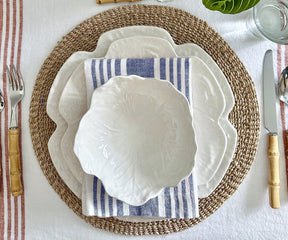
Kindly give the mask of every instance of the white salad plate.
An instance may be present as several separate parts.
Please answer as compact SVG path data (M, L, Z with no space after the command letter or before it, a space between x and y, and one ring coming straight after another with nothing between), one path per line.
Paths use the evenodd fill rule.
M81 120L75 138L74 152L78 158L85 173L96 176L101 180L108 195L134 206L142 205L159 194L162 189L175 186L192 172L194 165L197 146L192 125L192 116L187 98L168 81L162 81L152 78L144 78L134 75L112 77L108 82L94 90L90 107Z
M78 168L73 164L75 170L78 170L78 175L71 174L71 163L70 159L64 159L64 155L61 150L61 141L65 143L63 136L73 136L73 131L69 130L69 125L74 124L74 121L68 124L58 111L60 97L63 91L63 99L65 99L63 90L67 82L69 83L73 82L72 87L74 90L82 92L77 98L82 98L83 104L87 106L86 98L86 89L84 81L85 76L80 63L89 58L104 57L111 44L117 40L135 36L146 36L158 37L166 40L175 50L177 56L186 57L197 56L201 59L208 65L210 70L213 75L214 79L207 79L208 87L215 81L220 87L220 91L223 91L226 104L224 104L224 110L219 120L219 125L225 130L227 147L223 149L225 153L222 159L218 159L218 166L214 170L214 176L209 175L209 179L198 185L199 189L199 197L207 197L215 188L219 183L227 170L232 159L237 139L236 131L228 120L228 115L234 105L234 97L229 85L224 75L212 58L202 49L198 46L194 44L187 44L176 46L168 32L161 28L144 26L136 26L134 27L128 27L114 30L104 33L99 39L97 47L94 52L75 52L64 64L57 75L53 83L47 102L47 113L57 125L57 129L50 138L48 145L52 160L59 174L68 186L78 197L81 196L81 176L84 174L78 161ZM80 107L75 111L82 112L82 117L87 109L80 109ZM75 68L74 76L68 81L68 80ZM211 139L210 133L206 136L206 140ZM214 105L207 96L207 101ZM115 56L108 55L110 58ZM196 164L195 168L197 168L197 159ZM132 55L129 57L137 57ZM208 146L207 142L204 146Z

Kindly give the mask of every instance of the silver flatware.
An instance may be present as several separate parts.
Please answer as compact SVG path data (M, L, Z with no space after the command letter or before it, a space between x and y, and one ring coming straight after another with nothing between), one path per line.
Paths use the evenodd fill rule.
M288 66L284 69L283 69L281 73L279 78L278 91L279 99L285 103L288 104Z
M7 67L7 76L9 80L9 96L12 108L11 113L10 126L8 131L9 135L9 147L10 169L11 192L14 197L18 196L22 194L23 190L21 179L21 168L20 159L19 140L20 130L18 126L17 117L17 107L19 102L23 99L24 95L24 84L22 76L19 69L13 65L14 66Z
M276 93L274 73L273 66L273 61L272 50L267 50L264 57L263 68L263 89L264 111L264 125L268 132L269 141L268 152L270 167L269 188L269 192L270 206L275 209L280 208L280 189L279 166L279 159L278 136L278 129L276 107Z

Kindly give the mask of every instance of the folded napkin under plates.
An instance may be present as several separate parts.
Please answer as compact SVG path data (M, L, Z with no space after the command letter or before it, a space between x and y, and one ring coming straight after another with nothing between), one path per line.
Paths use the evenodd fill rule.
M177 218L195 218L199 216L198 207L198 198L196 176L193 172L175 187L168 187L162 190L158 196L147 201L144 205L138 206L129 205L117 199L110 196L106 193L103 185L100 180L95 176L84 174L82 193L82 211L84 215L89 216L109 217L114 216L137 216L154 217ZM89 59L84 62L87 93L87 106L90 106L91 98L94 90L107 82L111 78L115 76L121 76L136 75L146 78L155 78L169 81L181 92L185 95L190 103L192 99L191 82L191 58L157 58L135 59Z

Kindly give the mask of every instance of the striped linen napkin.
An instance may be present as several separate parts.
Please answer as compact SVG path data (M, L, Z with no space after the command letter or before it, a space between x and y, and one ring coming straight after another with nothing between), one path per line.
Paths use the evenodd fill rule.
M162 190L158 196L151 199L142 206L132 206L110 196L106 193L103 185L97 177L89 175L84 175L82 193L82 211L84 215L89 216L109 217L112 216L138 216L155 217L178 218L195 218L199 216L198 205L198 198L196 178L193 172L175 187L168 187ZM180 91L186 96L190 103L192 99L191 92L191 58L148 58L144 59L87 59L84 64L87 90L87 102L89 107L94 89L104 84L113 76L118 76L137 75L146 78L155 78L169 81Z

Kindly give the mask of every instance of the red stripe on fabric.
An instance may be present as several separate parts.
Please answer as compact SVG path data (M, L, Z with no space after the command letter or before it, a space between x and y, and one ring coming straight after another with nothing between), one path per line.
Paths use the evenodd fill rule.
M18 240L18 210L19 212L18 203L18 197L14 197L14 239L17 240Z
M281 54L281 45L278 45L277 48L277 77L279 77L281 73L281 63L282 59Z
M11 52L10 63L13 64L14 64L14 57L15 53L16 49L15 50L16 46L15 44L16 42L16 15L17 9L16 0L13 0L13 26L12 39ZM14 196L14 239L17 240L18 240L18 212L19 210L17 197L15 198ZM18 52L16 52L17 55ZM16 54L17 57L18 59L18 57Z
M8 215L7 224L8 230L7 239L11 239L11 199L10 182L9 165L8 146L8 142L6 138L5 139L4 147L5 149L5 155L6 169L6 173L7 191L7 200L6 198L7 203ZM7 83L6 74L4 74L3 77L3 89L5 101L7 103L8 101L7 96L7 92L6 87L7 89ZM9 109L5 110L5 118L4 127L5 137L8 136L8 110Z
M288 60L288 51L287 53L288 49L288 47L286 44L285 47L284 57L285 61L285 66L287 66Z
M12 10L13 14L13 18L12 22L13 20L12 31L12 39L11 50L10 61L10 65L13 64L14 60L15 45L16 33L16 2L17 1L13 0L13 8Z
M24 171L23 167L22 148L22 130L20 133L19 145L20 147L20 153L21 167L22 171L21 178L23 189L23 193L21 196L21 239L24 240L25 240L25 193L24 189L25 190L23 178L23 171ZM22 47L23 21L23 0L19 0L19 31L18 48L17 65L20 66L21 52ZM21 102L19 105L20 113L18 113L18 118L20 129L22 126L22 107Z
M2 128L0 127L0 157L1 161L0 162L1 169L0 180L1 178L0 187L0 239L4 238L4 195L3 182L2 173L4 177L2 163L2 147L1 140L2 132ZM0 126L3 126L2 125L2 120L0 116ZM0 43L1 45L1 41Z
M0 167L1 172L0 175L0 198L0 236L1 240L2 238L4 239L4 217L4 196L3 179L5 175L4 171L3 173L2 158L2 144L1 140L2 132L2 128L0 127L0 160L1 158ZM4 13L3 6L3 1L1 0L0 3L0 17L1 15L0 24L0 57L1 55L2 43L3 21L3 16L4 18L3 11ZM2 120L0 116L0 126L3 126L2 125Z
M17 7L16 0L13 0L13 29L14 33L13 38L13 53L17 54L17 66L18 64L18 59L20 58L19 53L19 49L20 48L16 49L15 41L16 35L16 25L20 25L19 24L19 23L17 24L17 20L16 16L17 12ZM18 220L19 212L21 209L21 207L19 211L18 200L18 196L17 198L14 198L14 219L14 232L15 240L18 240L19 236L19 229ZM14 56L11 55L11 61L14 61ZM18 26L19 30L20 33L20 26ZM19 42L19 39L18 40Z
M286 117L285 110L285 105L283 102L283 107L284 109L283 114L284 122L284 126L282 127L284 148L285 160L286 175L286 179L287 191L288 189L288 146L287 135L288 133L286 127L286 120L285 115ZM288 46L285 46L285 50L284 54L285 58L285 66L287 66L288 64Z
M4 199L4 195L3 180L5 176L5 173L2 171L4 170L2 164L2 144L1 140L2 132L2 128L0 127L0 160L1 158L0 167L1 171L0 176L1 181L0 184L0 237L1 239L4 238L4 219L4 204L5 200ZM2 43L3 21L4 16L3 13L4 12L3 7L3 1L1 0L0 3L0 17L1 15L0 24L0 57L1 55ZM0 117L0 126L3 126L2 125L2 121Z
M286 134L287 136L287 131L285 125L286 124L285 117L285 102L284 104L281 100L280 102L280 111L282 127L282 134L284 149L284 153L286 161L285 165L286 169L286 175L287 177L288 176L287 173L287 164L288 154L287 143L287 139ZM288 185L288 178L286 177L286 182Z
M3 25L3 16L4 18L3 11L4 11L3 8L3 1L1 0L0 3L0 15L2 18L0 20L0 44L1 44L2 44L2 39ZM1 45L0 45L0 56L1 54Z
M282 134L284 149L284 153L286 161L286 176L287 176L287 157L288 152L287 145L287 138L286 136L287 132L286 128L285 111L285 105L281 100L280 103L280 111L282 127ZM281 59L282 61L281 52L281 45L278 45L277 48L277 74L279 79L280 73L281 75L282 68ZM285 65L287 65L287 60L286 53L287 49L285 46L285 56L284 54ZM288 178L286 177L286 185L288 182Z
M6 171L7 191L7 204L8 212L7 233L7 240L11 240L11 200L10 181L9 166L8 145L8 141L5 140L5 153ZM5 38L4 57L3 62L5 67L7 62L7 58L9 34L10 30L9 28L10 20L10 2L11 1L7 0L6 5L6 33ZM4 74L3 77L3 90L5 97L5 102L9 102L7 100L7 83L6 74ZM5 110L5 125L4 123L5 129L5 136L8 136L8 107L6 107Z
M19 0L19 35L18 46L18 50L17 65L20 66L21 53L22 43L23 27L23 0Z

